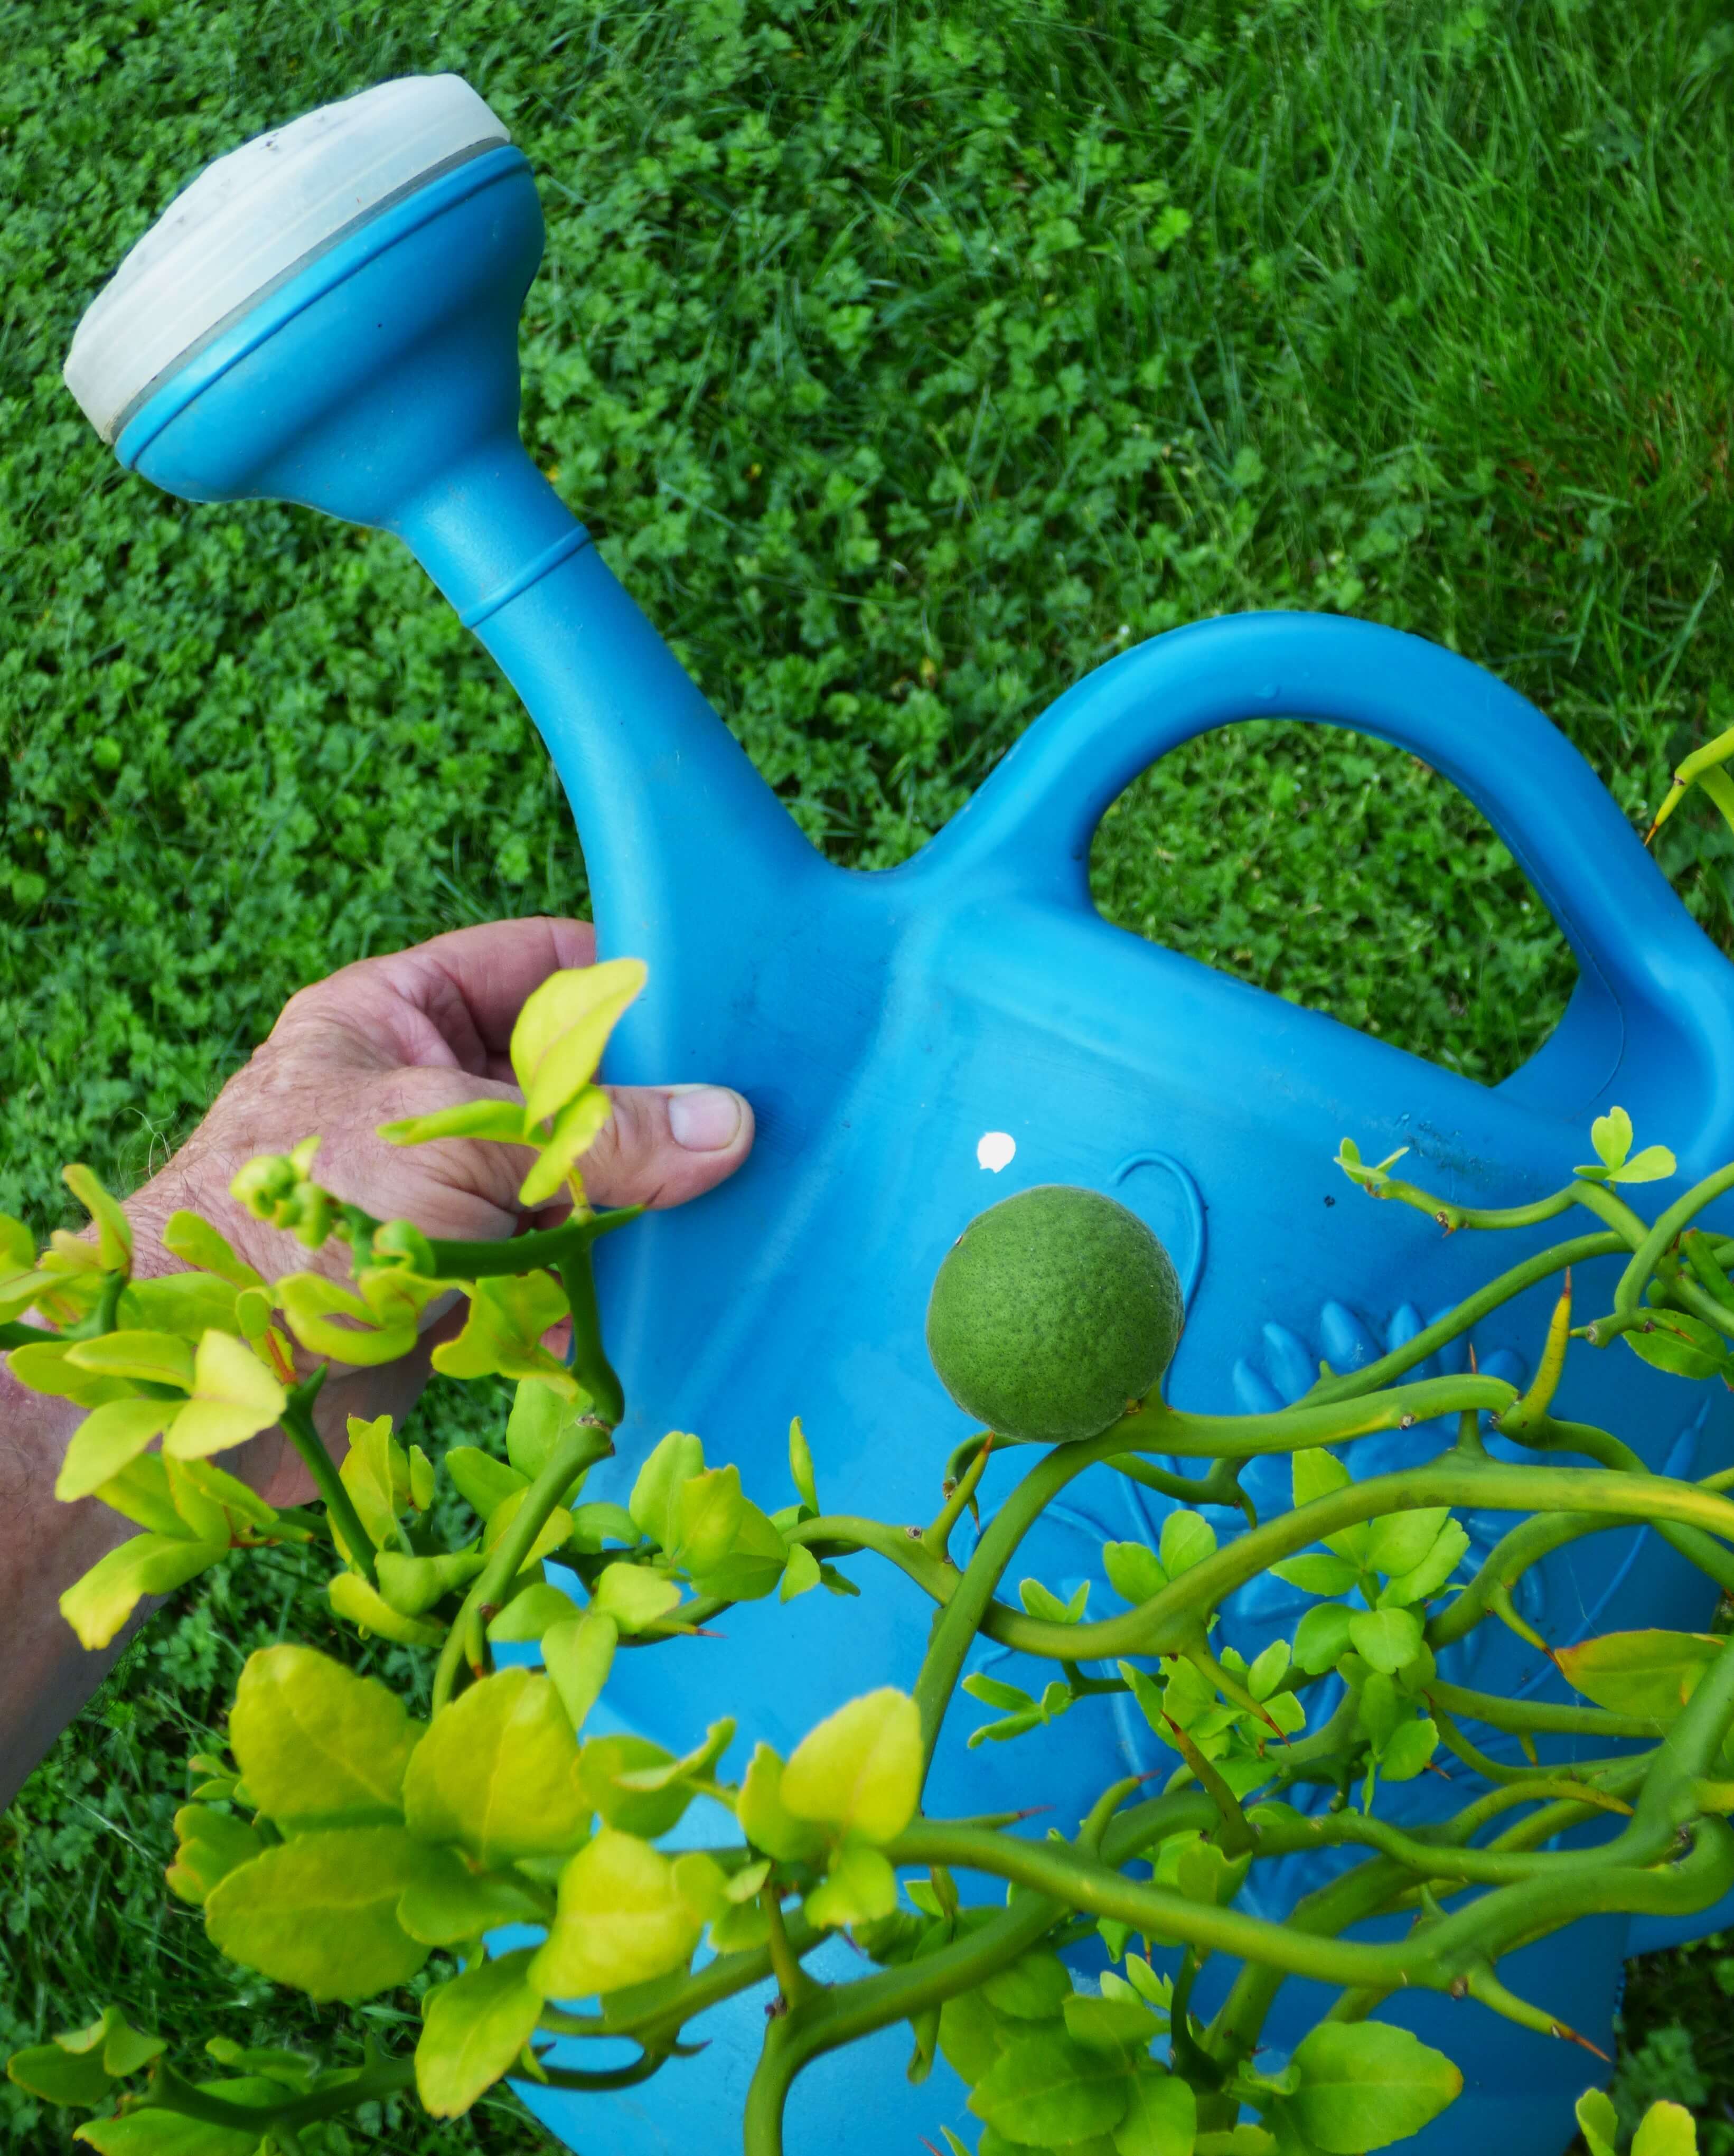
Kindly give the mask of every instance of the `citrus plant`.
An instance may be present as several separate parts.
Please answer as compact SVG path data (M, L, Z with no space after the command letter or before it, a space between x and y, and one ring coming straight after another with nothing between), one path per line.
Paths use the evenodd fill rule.
M580 1163L608 1114L597 1065L644 970L619 961L554 976L528 1001L510 1045L523 1106L485 1101L385 1129L398 1145L460 1135L531 1148L522 1202L571 1201L562 1223L502 1243L450 1243L367 1214L316 1182L316 1139L243 1168L235 1199L315 1251L346 1248L349 1283L310 1270L265 1281L211 1223L182 1212L164 1232L181 1272L136 1280L127 1217L86 1169L65 1171L93 1225L38 1250L18 1222L0 1220L0 1339L21 1382L84 1408L58 1490L100 1499L139 1529L65 1594L62 1611L87 1648L110 1642L138 1606L236 1548L291 1539L329 1546L333 1615L433 1658L429 1717L335 1656L280 1644L246 1661L228 1717L226 1750L195 1753L167 1883L230 1960L318 2001L363 2002L435 1967L413 2056L369 2047L359 2068L211 2039L202 2066L120 2010L13 2056L11 2078L49 2102L90 2110L77 2137L109 2156L308 2156L325 2123L410 2089L433 2115L459 2116L506 2076L582 2092L705 2070L687 2029L711 2005L772 1979L777 1993L741 2126L746 2156L776 2156L794 2080L822 2054L906 2022L916 2082L942 2056L968 2086L979 2156L1353 2156L1404 2143L1455 2099L1458 2065L1375 2014L1401 1986L1444 1991L1554 2039L1583 2041L1500 1975L1506 1953L1593 1912L1701 1911L1734 1886L1734 1652L1713 1635L1615 1633L1554 1654L1581 1707L1479 1691L1441 1675L1440 1655L1490 1619L1527 1631L1512 1591L1547 1552L1605 1529L1648 1522L1724 1591L1734 1591L1734 1476L1689 1482L1653 1473L1621 1437L1552 1413L1568 1352L1631 1351L1689 1383L1734 1375L1734 1245L1697 1224L1734 1170L1711 1176L1649 1221L1620 1193L1674 1171L1616 1110L1594 1125L1594 1160L1550 1198L1505 1212L1457 1207L1342 1148L1351 1180L1456 1229L1499 1230L1588 1210L1595 1231L1523 1260L1394 1351L1269 1414L1198 1416L1160 1397L1183 1314L1172 1265L1142 1224L1096 1193L1025 1191L972 1223L940 1270L928 1325L936 1368L957 1397L992 1424L953 1452L926 1528L826 1513L800 1422L789 1433L790 1501L763 1508L691 1432L669 1431L642 1462L625 1506L585 1497L624 1407L597 1317L591 1250L632 1217L587 1204ZM621 1651L671 1652L731 1603L857 1591L846 1567L890 1564L935 1603L929 1648L908 1682L847 1701L783 1757L752 1736L752 1700L721 1701L705 1740L684 1756L588 1725ZM923 1794L958 1690L993 1712L966 1741L1008 1743L1101 1693L1123 1693L1168 1751L1165 1774L1113 1780L1083 1817L1033 1834L1027 1813L959 1820L930 1815ZM439 1298L456 1294L468 1315L433 1360L450 1378L514 1382L504 1455L459 1445L434 1462L379 1420L351 1423L341 1468L326 1456L311 1411L328 1368L399 1358ZM1096 1619L1034 1578L1001 1594L1028 1532L1080 1473L1100 1463L1172 1502L1157 1541L1109 1543L1102 1566L1126 1610ZM1532 1382L1413 1373L1491 1311L1556 1274L1563 1284ZM320 1502L273 1509L215 1460L275 1424L305 1458ZM1268 1572L1307 1598L1297 1624L1249 1661L1213 1636L1226 1599ZM1350 1861L1283 1923L1235 1906L1254 1866L1331 1849ZM1434 1768L1444 1751L1479 1778L1454 1815L1419 1827L1391 1816L1384 1792ZM1336 2002L1285 2058L1260 2051L1271 2005L1291 1976L1335 1986ZM1396 1472L1357 1474L1357 1440L1454 1417L1454 1442ZM1039 1695L964 1667L981 1637L1054 1670ZM1623 1257L1611 1310L1574 1326L1569 1265ZM1640 2125L1632 2156L1682 2156L1696 2146L1690 2115L1663 2102ZM1261 1520L1239 1481L1248 1461L1289 1455L1292 1505ZM703 1849L661 1846L700 1797L733 1816L735 1835ZM871 1973L828 1985L803 1965L838 1931L862 1948ZM978 1517L988 1458L1023 1446L1036 1457L988 1517ZM628 2066L554 2064L553 2039L632 2041ZM475 1522L465 1540L442 1545L430 1507L443 1474ZM1562 1767L1534 1756L1544 1732L1599 1737L1606 1756ZM1613 2156L1616 2114L1598 2090L1578 2112L1592 2156ZM1213 2014L1194 2008L1198 1974L1213 1953L1240 1966ZM1510 1515L1511 1528L1478 1563L1459 1512ZM1410 1917L1403 1936L1372 1944L1343 1933L1380 1911ZM1531 1763L1490 1762L1473 1727L1516 1736ZM1094 1984L1065 1954L1093 1937L1111 1964ZM1246 1531L1222 1543L1199 1507L1241 1508ZM969 1509L980 1527L967 1563L952 1548ZM1494 1456L1490 1426L1527 1456Z

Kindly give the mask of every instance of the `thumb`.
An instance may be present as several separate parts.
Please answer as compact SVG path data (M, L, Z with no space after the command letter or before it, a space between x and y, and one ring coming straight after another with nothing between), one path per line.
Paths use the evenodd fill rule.
M738 1169L752 1147L755 1127L752 1109L744 1097L728 1089L708 1086L682 1086L671 1088L611 1088L613 1111L610 1122L578 1165L591 1203L608 1206L639 1205L656 1209L677 1205L713 1188Z

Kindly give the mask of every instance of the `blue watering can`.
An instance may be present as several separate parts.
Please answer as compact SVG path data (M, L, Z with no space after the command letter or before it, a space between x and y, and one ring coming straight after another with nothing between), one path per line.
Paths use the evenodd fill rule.
M546 739L582 831L603 948L647 959L650 985L610 1050L614 1082L727 1081L753 1101L760 1136L751 1163L719 1192L600 1246L607 1335L632 1404L605 1494L623 1497L643 1451L668 1427L694 1429L769 1507L785 1500L787 1421L804 1417L826 1509L925 1520L962 1422L926 1363L922 1312L936 1267L968 1219L1014 1188L1058 1180L1109 1190L1145 1217L1177 1260L1190 1308L1169 1397L1199 1411L1264 1410L1382 1353L1550 1235L1447 1240L1413 1211L1362 1203L1330 1163L1345 1134L1372 1157L1406 1144L1414 1178L1464 1204L1522 1203L1567 1178L1595 1115L1618 1101L1691 1179L1734 1155L1734 975L1688 917L1585 762L1532 706L1472 664L1408 635L1340 619L1273 613L1181 629L1115 658L1063 694L948 826L904 867L874 875L839 870L814 852L520 445L516 323L544 237L531 170L480 97L447 75L390 83L259 139L207 170L136 248L79 328L67 378L126 467L192 501L285 498L402 536L518 690ZM1105 925L1088 896L1091 834L1116 793L1162 753L1214 726L1275 716L1354 729L1402 747L1449 777L1490 819L1572 944L1581 970L1565 1019L1523 1069L1491 1090ZM862 1560L859 1604L819 1595L735 1609L724 1636L620 1658L608 1697L618 1722L683 1751L722 1708L784 1750L844 1697L914 1677L931 1611L913 1588ZM1460 2061L1466 2092L1413 2147L1422 2156L1496 2148L1549 2156L1569 2142L1583 2054L1434 1994L1383 2009ZM587 2156L710 2156L732 2145L767 2003L755 1993L694 2024L708 2051L606 2099L523 2088L537 2116ZM967 1701L954 1708L928 1799L936 1814L979 1813L1038 1795L1068 1825L1116 1775L1160 1763L1143 1724L1098 1698L1013 1747L965 1751ZM1706 1581L1650 1535L1624 1529L1576 1543L1526 1580L1522 1614L1557 1646L1604 1630L1704 1625L1715 1601ZM819 2061L796 2087L787 2138L797 2156L912 2156L941 2123L971 2130L954 2076L906 2084L905 2030ZM1657 1469L1702 1476L1734 1460L1734 1402L1658 1373L1621 1348L1574 1351L1559 1409L1617 1430ZM1625 1955L1734 1920L1727 1906L1680 1926L1598 1917L1509 1958L1506 1981L1606 2047ZM1018 1569L1110 1610L1100 1543L1158 1535L1165 1502L1097 1467L1040 1524ZM1481 1368L1521 1381L1542 1335L1552 1290L1541 1287L1497 1312L1475 1335ZM1449 1670L1485 1686L1546 1693L1550 1667L1510 1632L1482 1627ZM1227 1611L1227 1635L1251 1650L1295 1620L1289 1589L1264 1581ZM1449 1434L1434 1427L1362 1442L1357 1474L1435 1451ZM1252 1907L1276 1917L1323 1874L1300 1860L1252 1883ZM1328 1994L1290 1982L1266 2035L1279 2051L1311 2023ZM1262 1512L1286 1503L1286 1464L1260 1462L1247 1479ZM1608 1306L1613 1260L1580 1274L1581 1307ZM834 1940L813 1966L843 1979L861 1964ZM1481 1550L1504 1522L1469 1519Z

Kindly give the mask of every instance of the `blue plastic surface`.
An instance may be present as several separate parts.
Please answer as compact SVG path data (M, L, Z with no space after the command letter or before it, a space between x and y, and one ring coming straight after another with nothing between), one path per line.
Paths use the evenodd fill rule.
M1062 695L947 829L904 868L871 875L835 869L813 850L518 444L516 316L541 249L541 215L526 161L500 149L448 173L334 248L184 367L125 429L117 454L160 486L199 501L282 496L403 535L518 690L544 734L577 817L603 949L649 960L650 988L618 1033L608 1073L615 1081L726 1081L753 1100L760 1137L749 1167L717 1194L600 1246L608 1336L632 1404L598 1495L623 1496L644 1450L668 1427L695 1429L768 1507L787 1502L786 1427L804 1417L826 1508L925 1519L949 1447L967 1428L928 1367L921 1327L927 1286L949 1243L981 1207L1029 1183L1071 1181L1112 1191L1163 1236L1188 1285L1190 1317L1169 1394L1187 1408L1253 1410L1383 1350L1548 1235L1446 1240L1415 1214L1362 1199L1330 1163L1345 1135L1372 1158L1407 1144L1416 1178L1465 1203L1511 1204L1557 1186L1585 1156L1589 1119L1616 1101L1694 1177L1734 1155L1734 974L1690 921L1584 762L1537 711L1481 670L1419 639L1338 618L1259 614L1183 629L1117 657ZM1101 811L1157 756L1212 726L1277 716L1349 727L1399 745L1449 776L1490 817L1572 942L1582 974L1565 1020L1540 1054L1502 1086L1487 1089L1105 925L1089 901L1087 854ZM863 1559L864 1601L755 1604L730 1613L726 1636L621 1658L608 1698L624 1722L680 1750L721 1710L783 1748L844 1697L914 1676L930 1610L912 1589ZM1419 2153L1564 2148L1588 2061L1469 2005L1425 1994L1384 2009L1454 2054L1470 2076L1465 2097L1413 2146ZM731 2147L765 2001L752 1996L696 2025L712 2048L609 2100L524 2092L538 2114L588 2156L685 2156ZM929 1799L941 1815L1041 1796L1065 1825L1119 1772L1156 1764L1153 1739L1111 1702L1089 1702L1043 1735L967 1753L969 1701L953 1710ZM905 2084L906 2030L820 2063L797 2087L787 2143L794 2156L911 2155L941 2123L972 2133L955 2078ZM1523 1611L1557 1645L1603 1628L1704 1623L1716 1599L1701 1578L1655 1540L1625 1529L1574 1544L1526 1582ZM1560 1409L1615 1428L1657 1466L1701 1476L1734 1460L1734 1402L1662 1376L1621 1350L1574 1353ZM1100 1543L1158 1532L1163 1503L1097 1470L1039 1527L1017 1569L1111 1609ZM1605 2045L1627 1931L1603 1918L1514 1958L1510 1981ZM1480 1683L1547 1692L1548 1666L1506 1631L1485 1626L1450 1666ZM1520 1378L1543 1334L1548 1296L1538 1290L1480 1328L1480 1367ZM1229 1635L1251 1646L1294 1623L1297 1598L1267 1580L1229 1612ZM1358 1474L1434 1450L1449 1433L1428 1427L1358 1444ZM1273 1915L1323 1876L1296 1861L1254 1885ZM1318 2002L1288 1986L1269 2035L1279 2050L1304 2030ZM1286 1468L1270 1463L1247 1478L1264 1508L1286 1502ZM1016 1158L995 1175L976 1152L984 1132L1013 1137ZM1586 1309L1612 1290L1607 1263L1579 1275ZM1468 1519L1482 1548L1503 1522Z

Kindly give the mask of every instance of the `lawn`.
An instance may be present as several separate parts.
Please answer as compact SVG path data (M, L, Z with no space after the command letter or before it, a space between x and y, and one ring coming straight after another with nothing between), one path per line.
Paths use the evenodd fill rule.
M1562 724L1637 819L1683 750L1734 720L1727 426L1734 400L1734 234L1727 213L1734 28L1721 0L973 0L948 6L786 0L431 0L419 9L264 0L0 1L0 1208L58 1224L59 1163L82 1158L123 1185L177 1141L296 986L362 954L502 912L583 909L582 863L544 754L513 696L397 544L274 506L192 509L121 474L59 379L73 325L128 246L208 160L275 121L396 73L455 69L485 94L538 168L550 234L525 332L526 439L816 843L861 866L906 857L1062 687L1128 644L1195 619L1259 606L1339 609L1417 631L1493 668ZM1093 865L1103 910L1131 928L1487 1081L1515 1069L1562 1008L1572 960L1502 845L1442 779L1380 746L1271 721L1206 739L1149 774L1110 812ZM295 1560L283 1553L222 1569L156 1620L0 1828L0 2041L85 2021L107 1997L171 2031L195 2006L240 2041L339 2042L339 2016L295 2010L218 1963L159 1878L184 1771L251 1644L321 1621L295 1606ZM1733 1961L1714 1946L1636 1969L1621 2085L1734 2119ZM1664 834L1662 864L1725 948L1734 938L1734 842L1692 808ZM506 2099L451 2128L363 2122L395 2150L531 2150L541 2139ZM61 2147L60 2125L0 2083L11 2148ZM459 1410L433 1394L418 1421L444 1440Z

